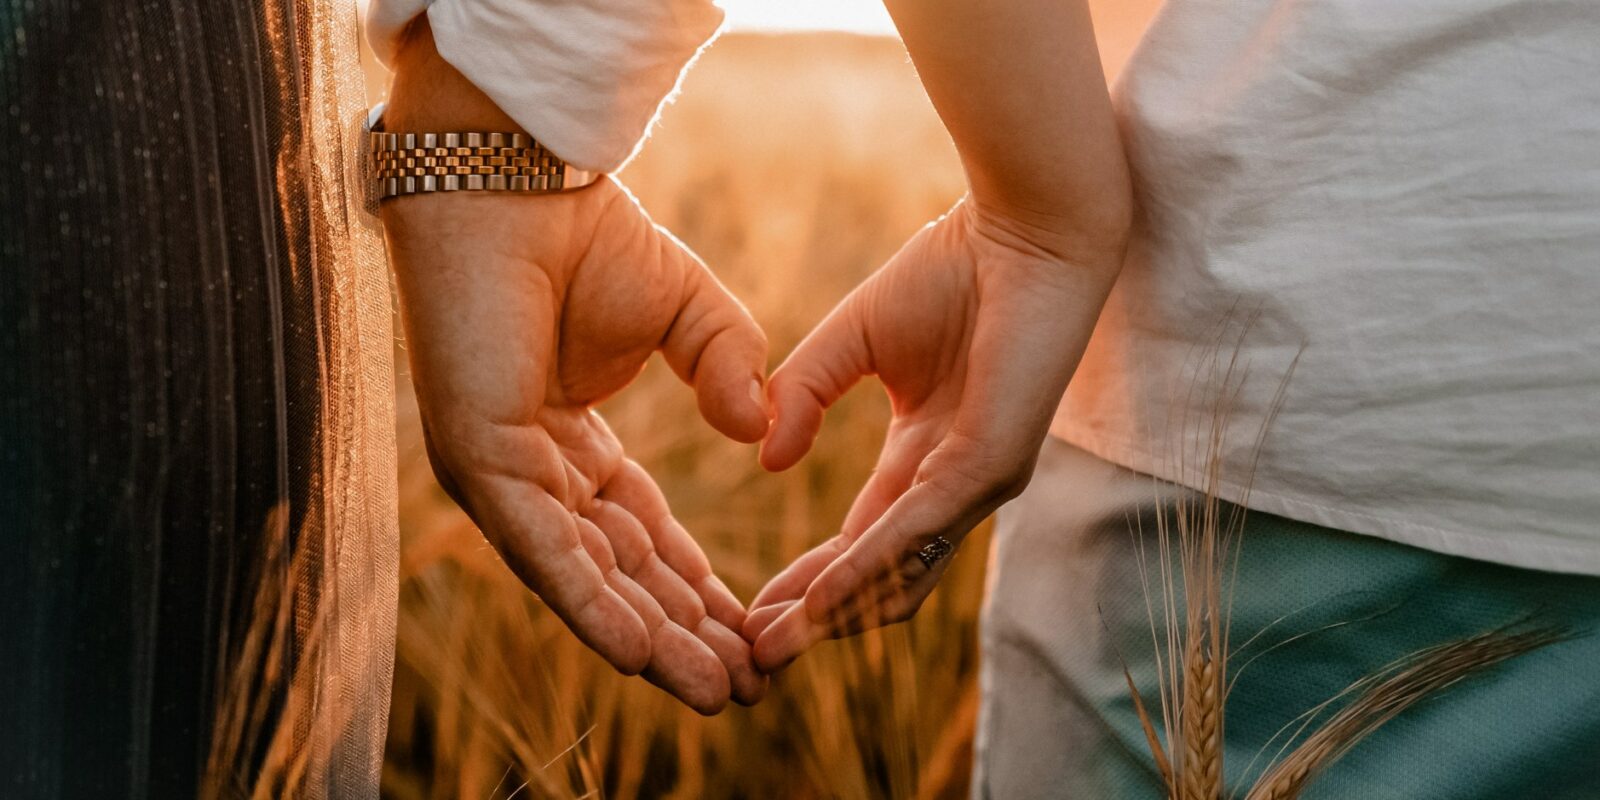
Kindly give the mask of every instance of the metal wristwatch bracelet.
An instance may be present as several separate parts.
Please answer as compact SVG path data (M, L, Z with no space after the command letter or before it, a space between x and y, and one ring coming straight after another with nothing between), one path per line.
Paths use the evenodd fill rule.
M368 120L372 173L379 201L405 195L442 191L497 191L527 193L550 193L581 188L596 182L602 173L571 167L527 134L486 132L404 133L383 131L381 104L373 108Z

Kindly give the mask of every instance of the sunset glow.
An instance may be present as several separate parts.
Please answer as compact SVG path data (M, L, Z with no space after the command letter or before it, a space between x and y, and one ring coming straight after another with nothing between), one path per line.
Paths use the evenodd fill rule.
M723 0L720 4L727 12L728 29L732 31L772 31L827 30L880 35L896 35L892 22L880 0L809 0L802 2L787 0Z

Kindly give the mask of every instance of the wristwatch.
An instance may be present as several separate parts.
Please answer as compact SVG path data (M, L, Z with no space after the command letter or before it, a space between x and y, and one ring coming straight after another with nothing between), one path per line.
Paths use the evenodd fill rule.
M378 201L416 193L443 191L498 191L528 193L548 193L578 189L596 182L602 173L571 167L528 134L485 132L404 133L383 131L383 104L377 105L368 116L372 174Z

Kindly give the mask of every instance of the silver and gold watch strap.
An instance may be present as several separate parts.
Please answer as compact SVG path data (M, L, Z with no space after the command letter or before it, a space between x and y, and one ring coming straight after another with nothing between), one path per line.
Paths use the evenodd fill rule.
M493 191L545 193L581 188L598 180L600 173L573 168L528 135L517 133L468 132L458 133L393 133L380 130L382 121L369 132L378 200L405 195L439 191Z

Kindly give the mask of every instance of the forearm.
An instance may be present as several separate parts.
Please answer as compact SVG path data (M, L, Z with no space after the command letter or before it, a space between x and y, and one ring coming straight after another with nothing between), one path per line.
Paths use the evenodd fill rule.
M1051 240L1048 246L1075 250L1082 247L1120 249L1131 215L1131 192L1127 168L1097 50L1087 4L1082 0L885 0L932 101L955 142L968 176L972 198L984 211L993 211Z

